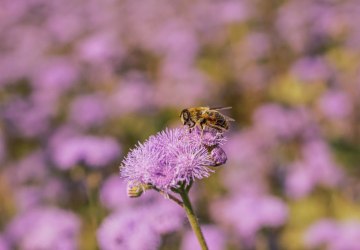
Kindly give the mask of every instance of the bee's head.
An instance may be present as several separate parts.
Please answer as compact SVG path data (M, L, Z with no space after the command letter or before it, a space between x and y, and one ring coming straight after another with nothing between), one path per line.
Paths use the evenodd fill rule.
M191 117L190 113L188 109L185 109L181 111L180 116L181 120L183 124L183 125L187 125L191 127L195 124L194 123L191 119Z

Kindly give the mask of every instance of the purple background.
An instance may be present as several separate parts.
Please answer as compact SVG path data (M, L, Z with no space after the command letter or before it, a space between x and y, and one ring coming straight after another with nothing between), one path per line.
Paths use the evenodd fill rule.
M228 141L224 147L229 161L209 178L196 183L190 194L211 249L315 249L324 245L326 249L345 250L360 250L360 171L360 0L304 0L270 1L265 0L183 1L148 0L140 1L122 0L1 0L0 8L0 250L17 248L26 250L119 249L120 244L124 249L195 249L196 243L182 210L151 190L138 199L127 199L126 186L118 177L120 162L134 144L167 127L181 127L178 115L183 108L194 106L233 106L226 114L236 119L227 135Z

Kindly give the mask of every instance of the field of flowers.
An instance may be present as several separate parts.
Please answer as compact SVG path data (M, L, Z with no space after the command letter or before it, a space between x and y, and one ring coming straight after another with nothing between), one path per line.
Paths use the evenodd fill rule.
M175 1L157 0L0 0L0 250L94 250L195 250L200 248L183 210L174 202L154 190L148 190L138 198L127 197L127 181L120 178L119 167L130 150L162 130L183 128L178 114L185 108L200 106L232 106L225 114L235 119L222 142L222 148L228 157L225 165L210 168L215 171L209 177L195 180L190 193L190 198L210 250L300 250L305 249L360 250L360 0L213 0Z

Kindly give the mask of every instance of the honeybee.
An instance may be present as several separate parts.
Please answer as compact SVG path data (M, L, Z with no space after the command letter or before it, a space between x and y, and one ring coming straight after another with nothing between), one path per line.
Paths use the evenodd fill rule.
M216 129L221 132L225 131L229 129L229 121L235 121L235 120L220 113L219 110L231 109L231 107L218 107L214 108L206 107L192 107L194 108L189 108L181 110L180 116L182 123L190 128L192 128L196 125L200 127L203 130L205 126Z

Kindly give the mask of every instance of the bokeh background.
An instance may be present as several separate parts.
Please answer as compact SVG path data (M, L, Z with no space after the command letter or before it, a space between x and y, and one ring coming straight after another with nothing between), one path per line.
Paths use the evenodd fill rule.
M142 0L0 0L0 249L50 250L93 249L163 249L196 249L197 244L182 211L155 191L148 191L139 199L127 199L126 184L119 179L119 166L122 159L134 144L167 127L181 127L178 115L183 108L194 106L233 106L226 114L236 119L227 135L228 140L224 147L229 161L208 179L196 182L191 192L193 202L211 249L317 249L360 250L360 25L360 0L202 0L190 1Z

